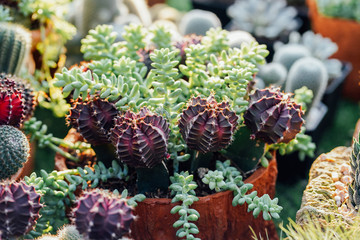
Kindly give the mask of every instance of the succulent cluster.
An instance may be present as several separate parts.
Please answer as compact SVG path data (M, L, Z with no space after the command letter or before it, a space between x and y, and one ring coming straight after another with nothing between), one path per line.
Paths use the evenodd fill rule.
M35 105L35 99L31 89L24 84L21 80L9 75L0 74L0 125L11 125L16 127L20 127L24 121L30 118L33 112Z
M230 110L230 106L228 102L217 103L214 97L212 95L207 99L203 99L199 97L192 98L189 102L186 110L184 110L180 117L179 124L180 132L183 138L190 149L198 150L203 153L219 151L229 145L232 139L233 134L236 128L238 117L234 112Z
M36 223L36 221L39 217L39 212L42 207L40 203L40 194L36 193L36 192L33 186L29 186L23 182L2 182L0 185L0 239L10 239L16 237L20 237L24 235L30 231Z
M245 112L244 117L245 124L252 130L252 138L260 139L266 143L270 144L282 142L287 143L294 138L297 133L301 131L301 126L303 123L301 106L297 105L289 96L282 93L277 89L265 89L261 90L256 90L250 97L249 109Z
M85 192L78 201L77 205L73 211L73 221L78 231L88 239L119 239L125 234L129 232L131 222L135 219L131 212L131 208L127 205L125 200L106 192L96 191L92 191L90 192Z
M142 108L138 114L128 111L123 115L118 116L115 120L115 125L113 129L111 129L111 140L114 146L116 146L118 156L121 161L131 166L152 168L159 163L164 160L167 154L167 147L169 135L169 125L165 118L151 112L146 108Z

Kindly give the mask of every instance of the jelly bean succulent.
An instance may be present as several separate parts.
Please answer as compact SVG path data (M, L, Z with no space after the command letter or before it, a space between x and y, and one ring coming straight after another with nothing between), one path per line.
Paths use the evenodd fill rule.
M194 239L199 231L195 223L201 215L190 206L198 199L198 178L202 179L202 184L209 185L209 192L229 190L233 192L233 206L246 204L256 218L261 212L264 219L278 218L281 209L276 198L272 200L268 195L258 196L256 191L249 192L253 186L244 182L239 166L241 159L231 157L242 154L239 150L234 154L231 146L245 135L238 132L248 128L245 132L246 139L240 143L246 152L254 152L258 165L266 165L266 161L272 157L268 150L275 144L293 144L302 128L302 106L292 101L292 94L284 94L278 89L253 90L251 86L259 64L263 64L268 53L265 45L260 45L256 42L245 43L239 48L230 48L226 30L210 29L204 37L193 36L178 42L171 42L171 35L163 28L148 30L139 25L130 25L125 28L124 41L116 42L117 36L110 26L102 25L90 31L82 41L81 50L87 63L69 69L65 68L55 75L55 87L59 88L71 106L66 122L77 131L98 154L98 161L94 166L47 173L43 171L25 178L25 182L42 194L41 201L44 205L37 224L28 236L35 237L54 232L69 221L66 217L66 210L75 205L73 212L73 222L80 234L89 239L110 234L108 238L120 238L129 231L129 225L133 218L130 206L135 206L147 196L161 192L172 197L179 204L170 212L181 217L172 226L179 228L176 234L179 238ZM121 198L110 193L88 191L77 200L74 193L78 189L96 188L114 177L125 182L136 176L136 189L139 194L125 201L129 190L123 189ZM62 142L46 132L46 126L33 118L24 124L25 131L44 145L49 146L71 160L78 161L64 150L55 147L55 143L70 148L78 147ZM105 159L104 164L99 151L101 146L109 146L118 160ZM204 175L197 174L200 167L209 171Z

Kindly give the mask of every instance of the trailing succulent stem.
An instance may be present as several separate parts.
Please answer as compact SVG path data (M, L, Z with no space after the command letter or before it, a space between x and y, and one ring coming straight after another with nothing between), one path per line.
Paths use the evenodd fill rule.
M172 208L171 213L173 214L178 213L180 216L179 220L174 223L173 226L175 228L181 228L175 234L180 238L184 238L188 240L200 240L193 235L199 233L198 227L192 222L197 221L200 215L195 209L191 209L190 206L196 201L198 201L194 190L197 188L197 184L193 180L193 175L189 175L189 172L183 173L175 173L173 177L169 177L172 183L169 188L171 189L174 196L171 203L181 202L181 205L178 205Z
M232 203L233 206L242 205L246 202L248 205L248 212L253 211L254 217L257 217L262 210L264 220L271 220L271 218L280 218L279 214L282 209L282 206L277 205L278 199L276 198L272 200L270 199L269 195L266 194L260 197L257 196L257 191L254 191L249 194L246 193L253 188L253 185L248 183L243 183L241 173L235 168L230 166L230 160L224 162L218 161L216 163L216 171L210 171L206 174L202 180L206 184L208 184L210 189L219 192L219 191L230 190L234 192L234 197Z

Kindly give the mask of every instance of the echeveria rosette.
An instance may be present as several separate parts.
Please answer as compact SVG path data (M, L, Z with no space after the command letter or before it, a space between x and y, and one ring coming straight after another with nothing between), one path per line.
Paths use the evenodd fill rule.
M259 139L268 144L279 143L287 143L294 139L297 133L299 133L304 122L303 117L303 112L300 105L296 104L290 97L289 95L281 93L279 89L260 89L262 90L257 90L250 96L249 107L244 116L244 122L250 129L252 133L251 138L254 139Z
M237 125L238 116L231 110L228 102L223 102L219 103L215 100L214 96L210 96L207 100L200 97L195 97L190 100L187 107L180 116L179 125L180 132L188 147L203 153L219 151L227 146L231 143L232 137Z
M72 108L70 109L70 113L67 117L67 122L79 132L90 144L95 145L110 143L108 139L108 133L110 129L114 126L114 119L118 113L118 111L114 104L106 100L101 99L97 97L92 98L94 99L78 100L72 103Z
M17 237L21 237L27 233L33 228L36 223L36 221L39 217L39 212L42 207L40 203L40 194L36 193L34 186L29 186L23 182L2 182L0 185L0 239L12 239Z
M132 209L127 205L126 200L105 191L94 191L86 192L77 200L77 205L72 212L73 222L76 226L77 230L87 239L118 239L130 231L130 225L134 218L132 214Z
M117 151L118 158L123 162L134 167L151 168L163 161L167 155L167 149L169 134L169 124L163 117L151 112L146 108L142 108L139 113L135 114L134 112L128 111L124 114L119 116L115 119L115 125L113 129L111 129L111 134L110 138Z

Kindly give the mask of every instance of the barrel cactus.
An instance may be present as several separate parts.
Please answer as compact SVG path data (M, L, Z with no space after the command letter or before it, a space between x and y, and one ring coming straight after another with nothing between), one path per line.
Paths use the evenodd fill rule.
M1 125L0 128L0 179L6 179L10 177L16 173L23 165L27 160L30 154L29 153L30 149L29 142L26 136L18 129L11 126L5 125Z
M231 110L228 102L224 102L218 103L212 95L207 99L203 99L199 97L192 98L189 102L186 110L184 110L180 117L179 124L180 132L183 138L186 142L189 148L199 151L203 153L210 152L214 152L223 149L231 143L232 137L237 125L238 116Z
M199 10L200 9L195 9L186 13L182 18L179 23L179 30L182 35L195 34L204 36L209 29L221 27L221 23L218 17L213 13L209 11Z
M289 95L281 93L278 89L263 89L261 90L256 90L250 97L249 107L244 116L244 120L247 127L249 127L252 133L251 138L255 139L259 139L269 144L282 142L287 143L292 140L301 129L301 127L304 121L302 117L303 113L300 105L296 104L290 97Z
M360 154L359 156L360 150L360 146L359 139L355 139L354 141L352 153L350 159L351 170L350 174L353 180L351 184L349 185L348 189L349 197L349 201L353 207L359 210L360 202L360 163L359 165L360 158Z
M169 135L169 124L164 118L151 112L146 108L142 108L138 114L128 111L123 115L118 116L115 120L115 125L111 132L110 138L113 144L117 149L117 154L119 159L130 166L152 168L163 160L167 154L167 147Z
M104 191L89 191L91 192L86 192L78 199L77 204L72 213L73 221L78 231L87 239L119 239L125 234L129 232L131 222L135 219L132 213L132 209L127 205L126 200Z
M23 122L31 117L33 113L35 105L35 98L31 89L19 79L5 74L0 74L0 125L11 125L17 127L21 127Z
M82 100L80 98L72 103L72 108L70 109L70 113L67 117L68 124L77 129L77 130L87 141L93 145L98 145L106 143L109 143L108 137L108 133L110 129L114 126L114 117L117 115L118 111L114 104L106 100L101 99L97 97L93 97L95 98Z
M23 182L2 182L0 185L0 239L10 239L18 237L21 237L30 231L36 223L36 221L39 217L39 212L42 207L40 203L40 194L36 193L34 186L29 186Z

